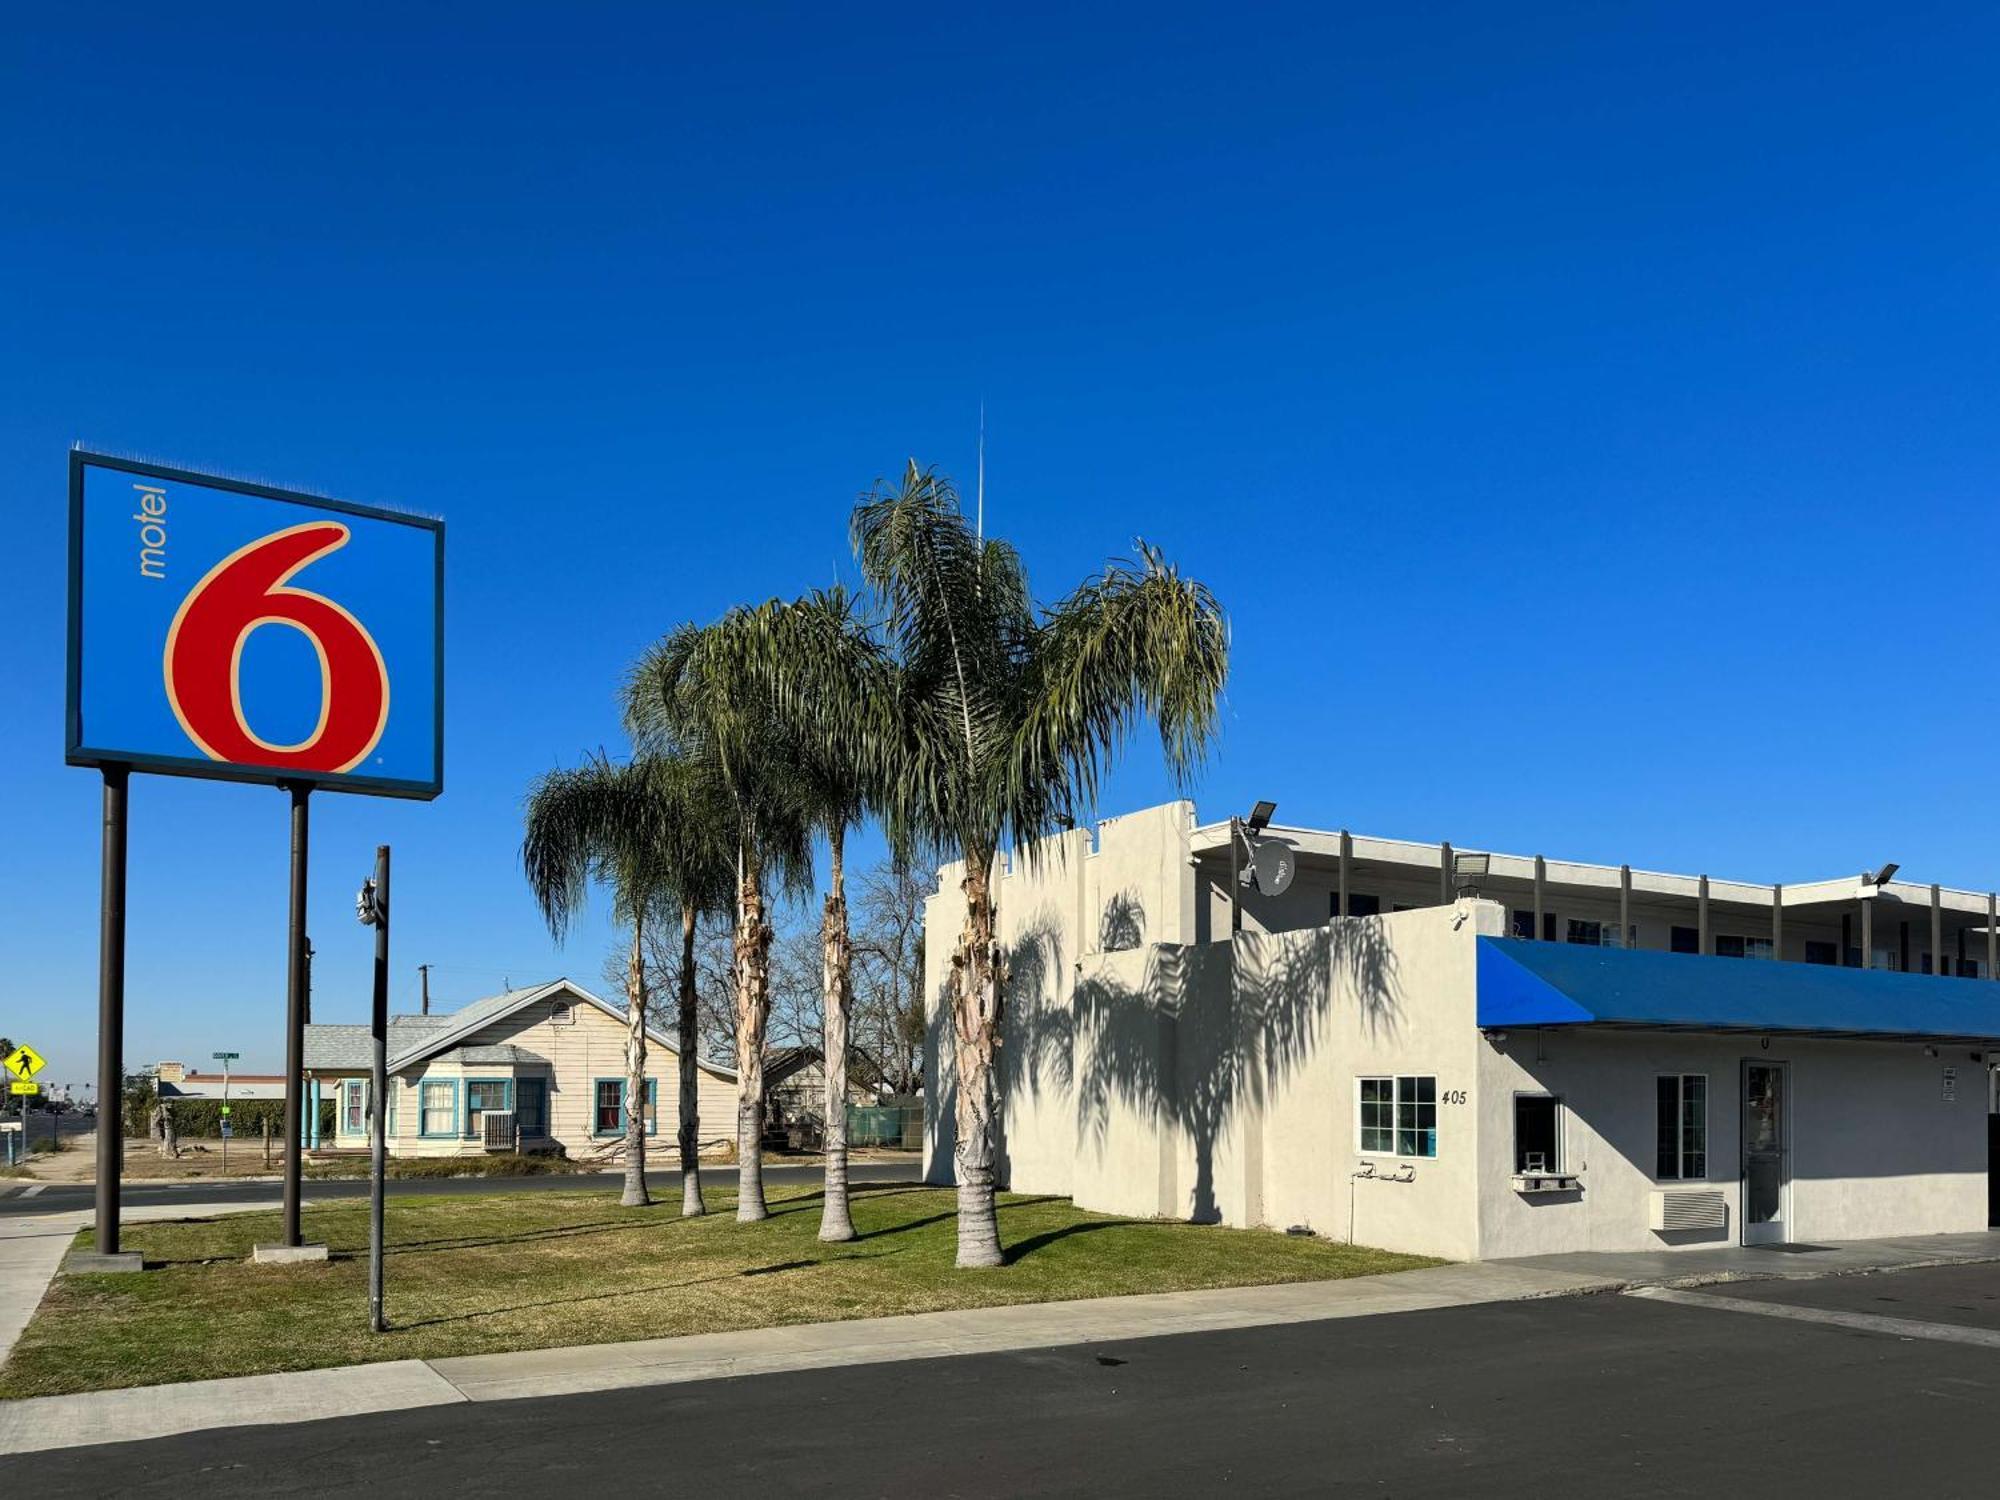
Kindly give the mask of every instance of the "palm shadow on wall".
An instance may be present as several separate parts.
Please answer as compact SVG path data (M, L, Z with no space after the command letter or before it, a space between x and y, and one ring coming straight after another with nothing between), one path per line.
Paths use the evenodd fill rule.
M1115 1104L1164 1130L1184 1132L1194 1152L1196 1176L1184 1207L1194 1223L1219 1222L1223 1216L1214 1173L1218 1143L1232 1122L1261 1114L1287 1078L1317 1053L1336 1004L1351 996L1362 1028L1373 1036L1400 1028L1401 1002L1396 959L1378 919L1347 919L1315 930L1274 935L1242 934L1234 942L1235 984L1231 984L1232 944L1226 941L1193 946L1161 945L1150 950L1143 977L1136 987L1104 972L1079 981L1073 1006L1075 1035L1066 1051L1073 1067L1078 1046L1088 1054L1076 1077L1078 1129L1096 1150L1104 1149Z

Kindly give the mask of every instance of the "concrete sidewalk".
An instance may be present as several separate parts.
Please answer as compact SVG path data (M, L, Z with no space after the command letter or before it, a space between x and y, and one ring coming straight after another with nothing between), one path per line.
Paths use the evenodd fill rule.
M1343 1280L1019 1305L421 1361L414 1360L0 1402L0 1454L25 1453L221 1428L272 1424L443 1404L571 1394L786 1371L1133 1340L1181 1333L1310 1322L1658 1286L1680 1287L1756 1277L1810 1277L2000 1259L2000 1234L1851 1242L1823 1247L1558 1256L1446 1266ZM30 1311L83 1215L48 1215L0 1236L0 1312L12 1318L16 1283L7 1267L18 1246L22 1264L48 1265L27 1306ZM195 1217L198 1209L161 1209L157 1217Z

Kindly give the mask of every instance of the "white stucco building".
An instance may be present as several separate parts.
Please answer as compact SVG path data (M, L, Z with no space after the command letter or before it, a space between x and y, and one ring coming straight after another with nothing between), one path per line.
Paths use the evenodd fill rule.
M1086 1208L1278 1228L1300 1225L1337 1239L1459 1258L1964 1232L1990 1222L1989 1045L2000 1048L1994 896L1896 881L1894 870L1781 887L1272 826L1260 837L1287 850L1296 875L1280 896L1232 884L1233 823L1199 826L1183 801L1070 832L1004 864L994 885L1009 975L1002 1058L1001 1181L1015 1191L1065 1193ZM962 910L959 867L949 866L928 905L927 1178L951 1181L955 1097L945 983Z

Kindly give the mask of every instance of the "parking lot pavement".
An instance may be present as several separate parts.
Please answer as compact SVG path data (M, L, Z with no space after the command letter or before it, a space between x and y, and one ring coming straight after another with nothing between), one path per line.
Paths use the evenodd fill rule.
M2000 1332L2000 1265L1985 1263L1836 1277L1805 1281L1751 1281L1705 1287L1709 1295L1750 1303L1883 1316L1951 1327Z

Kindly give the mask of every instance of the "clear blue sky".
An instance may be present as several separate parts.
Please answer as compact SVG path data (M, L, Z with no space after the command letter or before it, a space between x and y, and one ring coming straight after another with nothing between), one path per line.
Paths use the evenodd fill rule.
M1283 820L1752 878L1815 879L1898 858L1913 879L1996 884L1992 763L1996 460L1996 15L1990 6L957 8L459 8L407 5L306 16L295 7L26 7L0 53L0 469L4 482L0 1029L41 1044L58 1080L90 1076L96 983L97 777L61 766L65 449L73 441L443 514L450 522L447 792L435 805L316 798L313 915L321 1019L363 1019L370 947L350 903L378 840L397 849L397 1006L428 959L444 1004L562 971L594 981L608 934L600 916L555 950L516 870L519 796L533 773L619 739L613 692L623 665L669 625L852 573L843 524L853 494L913 454L971 480L977 403L987 402L989 513L1051 594L1141 534L1213 585L1232 613L1235 653L1221 754L1197 790L1206 815L1276 796ZM238 1048L248 1068L281 1058L286 809L276 790L143 778L132 789L129 1062ZM1107 812L1167 796L1155 751L1142 745L1111 783Z

